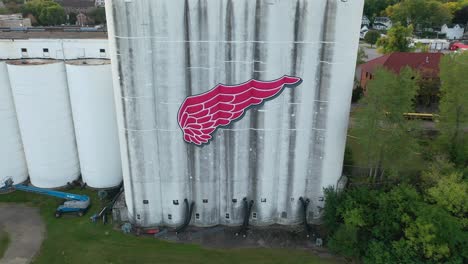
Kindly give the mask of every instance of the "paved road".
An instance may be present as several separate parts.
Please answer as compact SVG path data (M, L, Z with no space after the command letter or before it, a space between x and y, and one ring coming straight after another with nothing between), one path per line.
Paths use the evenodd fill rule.
M38 208L33 208L22 205L10 204L0 204L0 229L4 229L9 234L11 242L2 260L0 258L0 264L23 264L30 263L34 256L38 253L45 235L45 226L40 216Z

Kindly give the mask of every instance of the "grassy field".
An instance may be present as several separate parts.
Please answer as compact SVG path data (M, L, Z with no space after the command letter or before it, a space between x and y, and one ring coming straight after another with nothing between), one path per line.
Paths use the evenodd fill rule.
M6 250L10 242L9 234L0 229L0 260L3 257Z
M319 263L329 264L338 262L321 259L305 251L281 249L248 249L218 250L206 249L196 245L184 245L161 241L149 237L144 238L127 235L112 229L111 225L94 224L89 221L89 217L99 208L95 204L85 216L80 218L72 216L56 219L53 214L59 201L56 199L17 191L7 195L0 195L0 202L7 202L24 203L34 206L39 207L47 228L47 234L39 255L35 260L34 264L71 263L168 263L174 264L179 263L201 263L205 264L214 263L306 263L310 264ZM96 195L90 191L81 191L73 190L77 193L85 193L92 196L92 201L97 201Z

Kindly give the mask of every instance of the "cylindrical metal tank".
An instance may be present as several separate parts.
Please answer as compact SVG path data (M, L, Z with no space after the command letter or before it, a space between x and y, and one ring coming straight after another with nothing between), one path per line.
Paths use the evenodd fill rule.
M25 154L30 176L31 183L35 186L43 188L56 188L61 187L78 178L80 174L79 164L72 119L65 67L64 62L49 60L18 60L7 63L14 101L16 107L20 131L23 141Z
M108 188L118 186L122 180L122 175L118 137L112 81L112 75L110 61L106 60L78 60L66 62L66 67L69 91L80 163L82 179L87 185L93 188Z
M21 183L27 180L28 174L23 148L22 142L19 130L15 107L13 101L6 63L4 61L0 61L0 124L2 124L0 131L0 187L5 179L10 178L16 183Z
M228 225L242 225L245 213L243 198L254 202L250 219L252 225L297 224L302 221L301 197L311 201L307 215L310 222L319 214L324 187L336 184L341 172L352 87L363 1L318 0L207 0L161 1L143 0L137 1L107 0L109 34L113 64L114 84L125 190L130 219L140 225L175 225L183 223L185 216L183 198L195 203L191 224L199 226ZM264 82L276 80L284 76L301 78L302 82L293 88L285 88L268 101L245 110L240 118L215 130L203 130L206 122L191 124L197 133L212 132L209 144L186 143L185 132L181 127L179 112L187 98L200 98L220 84L237 89L252 79ZM205 101L192 108L201 121L218 112L205 112L210 104ZM228 105L223 114L233 117ZM249 100L258 99L251 93Z

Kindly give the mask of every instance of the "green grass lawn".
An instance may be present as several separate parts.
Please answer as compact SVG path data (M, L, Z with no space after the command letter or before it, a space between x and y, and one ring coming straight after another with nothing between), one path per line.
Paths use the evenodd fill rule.
M89 217L98 209L98 205L93 205L85 217L66 217L59 219L54 218L55 209L59 202L57 199L17 191L10 194L0 196L0 202L7 202L24 203L34 206L39 207L47 229L46 238L42 245L41 251L35 260L34 264L71 263L87 264L100 263L169 263L173 264L180 263L201 263L205 264L214 263L310 263L338 263L333 261L321 259L307 251L282 249L244 249L222 250L206 249L196 245L179 244L162 241L149 237L142 238L124 234L118 231L113 230L111 225L94 224L89 221ZM95 192L73 190L77 193L85 193L91 196L93 201L98 204Z
M1 260L10 242L9 234L0 229L0 258Z

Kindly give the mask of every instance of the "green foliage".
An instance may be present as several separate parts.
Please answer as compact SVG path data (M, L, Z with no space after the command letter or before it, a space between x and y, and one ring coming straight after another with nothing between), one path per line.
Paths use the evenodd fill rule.
M418 82L419 89L418 92L418 105L420 106L429 107L433 104L438 102L439 101L440 79L436 78L420 78ZM425 45L423 46L426 48L429 46ZM422 50L422 52L428 52L423 50Z
M367 32L364 38L364 41L372 46L376 44L381 35L380 32L379 32L375 30L371 30Z
M359 166L369 168L369 179L374 181L378 179L382 180L388 176L396 175L403 170L410 168L414 168L415 162L419 157L417 153L418 149L418 144L411 132L411 125L409 121L405 119L403 114L413 110L413 100L416 94L417 88L417 76L410 68L405 68L397 75L384 69L377 69L374 75L374 79L369 82L367 86L367 95L361 102L363 106L355 115L356 125L351 132L358 137L358 142L363 148L362 153L355 153L355 159Z
M464 180L462 174L457 172L453 172L448 175L440 175L440 178L437 184L433 187L427 190L429 200L435 203L449 212L455 216L462 218L468 213L468 181Z
M440 2L436 0L403 0L402 2L394 5L387 8L386 12L391 18L393 22L398 22L404 25L412 25L420 27L421 29L428 28L436 26L440 26L446 23L450 23L452 18L452 14L448 8Z
M1 229L0 230L0 260L1 260L10 243L10 238L8 234Z
M386 54L396 52L405 52L410 51L410 46L409 48L410 40L413 30L413 26L405 27L399 24L395 24L388 32L386 37L382 37L378 40L376 44L380 52Z
M365 13L368 17L368 18L372 20L377 16L381 15L384 10L390 5L400 2L400 0L366 0L365 2L364 11L364 15Z
M365 187L350 189L340 194L333 194L328 189L326 198L332 197L332 210L327 211L328 199L325 205L325 212L331 212L325 222L331 222L333 213L335 216L335 222L328 243L331 250L350 258L359 258L365 263L462 263L463 259L467 257L468 247L468 237L462 226L462 218L455 217L438 205L425 202L422 195L413 187L405 185L400 185L387 190L371 190Z
M26 3L22 8L22 12L25 16L29 14L33 15L36 19L39 25L58 25L62 24L66 22L66 17L65 12L62 6L52 0L33 0Z
M364 48L360 47L358 50L358 54L357 58L356 65L359 65L365 63L367 58L368 58L367 54L365 52Z
M454 13L453 23L455 23L465 25L468 23L468 4L467 5L458 10ZM468 1L466 2L468 3Z
M95 24L104 24L106 23L106 19L105 8L101 7L99 7L94 9L90 12L89 13L89 17L93 20Z
M338 229L333 235L330 240L328 244L329 249L334 252L351 258L360 256L359 244L358 233L358 228L342 224Z
M441 87L440 113L440 119L437 124L440 131L440 135L438 141L442 152L448 154L452 162L461 167L467 167L468 163L468 142L465 130L468 126L468 83L466 80L466 75L468 71L468 52L458 54L451 54L443 57L440 66Z
M443 177L452 173L455 172L455 168L453 164L446 160L444 157L437 156L433 158L433 159L429 168L422 172L420 182L422 189L426 190L437 185L438 181Z
M77 14L73 12L70 12L68 15L68 20L67 22L71 25L75 25L77 21Z

